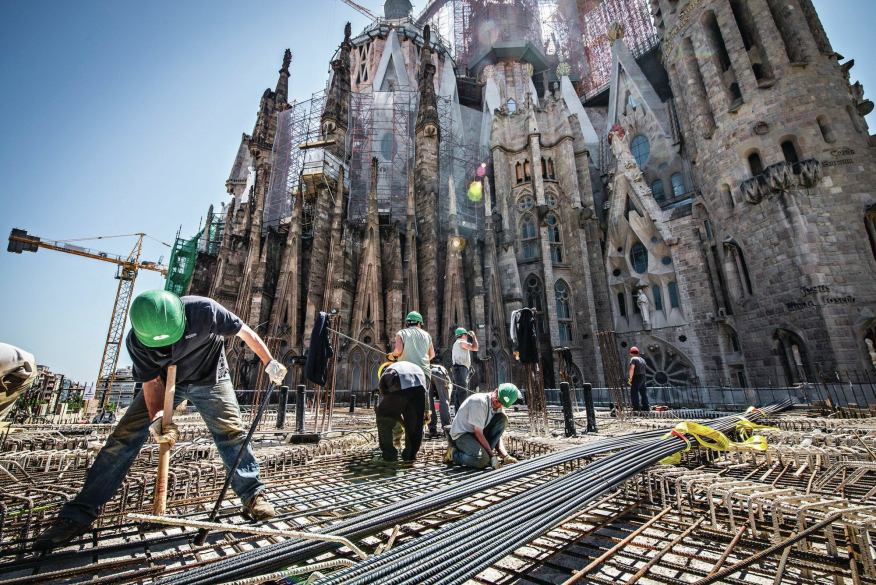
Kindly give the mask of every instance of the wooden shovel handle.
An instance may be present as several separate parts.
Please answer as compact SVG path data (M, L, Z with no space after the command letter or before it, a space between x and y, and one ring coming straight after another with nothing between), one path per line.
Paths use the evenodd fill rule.
M167 489L167 484L169 469L170 445L161 442L159 449L159 456L155 490L154 509L154 515L164 515L166 511ZM176 372L176 366L172 365L167 367L166 386L164 396L164 406L162 422L162 431L166 433L173 420Z

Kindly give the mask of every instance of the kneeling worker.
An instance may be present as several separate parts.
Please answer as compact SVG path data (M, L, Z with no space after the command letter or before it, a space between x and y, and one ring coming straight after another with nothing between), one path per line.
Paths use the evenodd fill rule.
M63 545L86 531L96 519L102 506L114 496L151 432L156 442L174 444L178 436L176 426L172 424L166 433L162 432L163 404L167 366L177 366L175 404L187 400L197 409L211 433L223 463L230 470L247 435L229 374L224 348L226 337L237 336L254 352L266 367L265 372L274 384L282 384L287 369L273 358L261 338L235 315L213 300L197 296L179 297L162 289L143 292L132 301L130 312L132 329L127 336L126 345L133 363L133 378L144 385L96 457L77 496L62 507L57 521L37 538L33 548L45 550ZM259 463L248 445L231 480L231 487L240 498L245 512L255 520L266 520L276 515L274 509L264 494L265 486L259 479Z
M503 407L511 407L520 397L519 389L512 383L503 383L495 390L489 393L477 393L470 396L463 402L453 421L450 432L451 445L445 455L445 463L484 469L489 465L495 469L501 464L517 463L517 459L508 454L503 445L502 436L508 425L508 419L503 411Z
M400 453L394 443L394 430L400 422L404 428L405 446L401 454L403 460L409 462L414 461L422 443L424 422L429 409L426 390L427 380L421 367L410 362L402 361L381 366L382 370L379 374L379 386L382 398L376 409L376 417L379 444L384 462L396 462Z

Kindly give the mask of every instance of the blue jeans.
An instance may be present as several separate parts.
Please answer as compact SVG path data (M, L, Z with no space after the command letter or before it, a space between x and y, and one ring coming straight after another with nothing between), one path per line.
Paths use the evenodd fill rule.
M468 378L469 368L463 365L455 364L452 366L453 388L452 395L455 412L459 412L461 405L470 394L468 387Z
M458 465L483 469L489 466L491 457L483 448L473 433L465 433L454 440L453 462ZM484 436L491 449L495 450L508 424L508 417L503 413L495 413L488 424L483 430Z
M86 477L83 487L73 500L64 505L59 516L80 523L90 524L98 517L101 507L114 496L148 437L149 417L142 391L136 397L98 454ZM220 455L227 469L233 465L247 432L242 423L240 410L231 381L225 378L214 385L185 385L176 387L175 406L186 399L198 410L211 433ZM248 446L231 481L231 487L245 504L266 488L259 478L259 466L251 447Z

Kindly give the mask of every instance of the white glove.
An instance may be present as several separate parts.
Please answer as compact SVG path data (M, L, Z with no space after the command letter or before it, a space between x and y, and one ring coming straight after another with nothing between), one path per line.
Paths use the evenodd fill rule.
M505 464L513 464L518 463L518 459L510 455L507 455L502 458L502 463Z
M501 463L499 457L495 455L493 455L490 460L490 465L494 470L499 468Z
M282 384L285 378L287 372L287 368L273 358L266 367L265 371L271 382L278 386Z
M150 434L155 441L160 444L166 443L171 447L175 444L178 439L179 434L178 427L174 424L172 422L166 432L163 432L162 428L163 424L163 416L159 416L150 424L149 429Z

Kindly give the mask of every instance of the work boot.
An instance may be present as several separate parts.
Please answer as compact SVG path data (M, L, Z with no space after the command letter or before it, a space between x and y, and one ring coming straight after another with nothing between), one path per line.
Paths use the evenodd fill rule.
M273 506L263 494L259 493L247 504L243 506L243 513L256 521L261 521L268 520L276 516L276 512Z
M33 545L33 551L43 552L66 545L76 537L85 533L89 530L90 525L59 517L54 524L37 537Z

